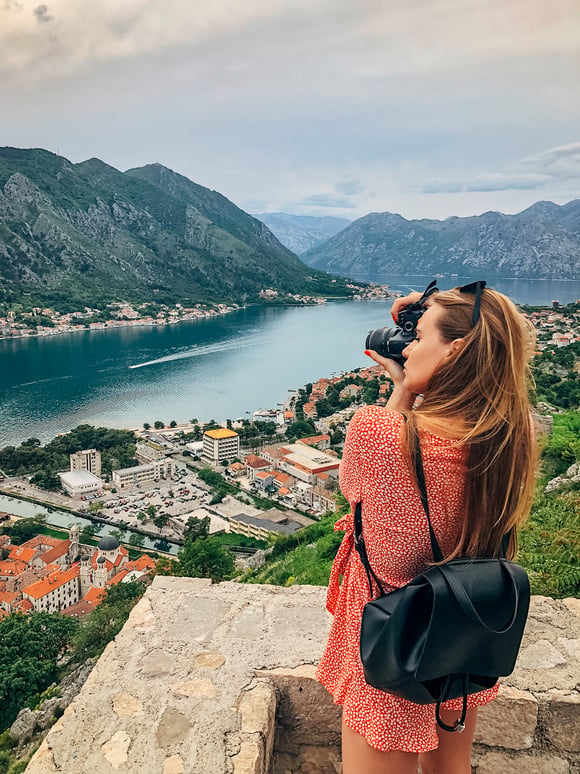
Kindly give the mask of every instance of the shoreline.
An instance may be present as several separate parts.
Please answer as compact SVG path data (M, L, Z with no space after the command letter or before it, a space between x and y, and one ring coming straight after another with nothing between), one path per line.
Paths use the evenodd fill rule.
M120 328L139 328L158 327L188 322L199 322L251 308L265 306L281 308L286 307L303 307L316 306L327 302L340 301L348 302L358 300L376 300L375 296L327 296L311 302L293 302L281 303L271 302L266 304L252 303L234 308L209 312L199 315L171 320L157 320L144 318L132 320L111 320L94 327L79 326L63 329L51 329L39 332L31 329L17 335L0 335L0 341L21 340L36 338L50 338L67 334L114 330ZM386 299L392 294L385 294Z

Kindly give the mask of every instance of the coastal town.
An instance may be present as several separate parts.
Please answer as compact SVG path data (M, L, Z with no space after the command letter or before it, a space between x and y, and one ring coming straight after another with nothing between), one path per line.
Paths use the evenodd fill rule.
M22 304L16 304L0 313L0 338L18 338L34 336L49 336L80 331L109 329L113 328L155 326L206 319L234 312L244 307L240 305L219 303L212 305L198 303L188 307L178 303L171 305L160 303L133 304L128 301L100 304L101 308L86 307L81 310L63 313L51 307L38 307L24 308ZM258 295L263 303L305 306L327 302L327 298L288 293L283 294L273 288L264 288ZM379 285L360 286L356 284L346 284L353 293L352 300L361 300L365 298L386 298L389 294L388 287Z
M84 544L74 523L66 540L38 534L19 545L12 545L9 535L0 535L0 617L16 612L61 610L76 616L86 615L99 603L106 588L137 579L150 580L157 560L142 550L136 558L129 559L129 548L136 550L147 538L164 547L182 545L196 525L204 524L209 535L235 535L246 541L246 552L237 557L241 568L250 556L279 536L291 535L337 509L338 471L348 421L360 404L386 405L392 384L381 368L374 366L320 379L291 392L276 409L256 410L250 420L241 418L221 423L177 422L132 428L136 464L104 473L98 448L81 449L69 455L69 469L58 472L58 488L41 488L27 476L6 475L0 485L3 494L25 499L115 528L115 533ZM528 312L538 334L538 352L543 357L580 343L580 315L576 304L561 309L556 303L549 309ZM10 524L10 513L2 515ZM578 357L573 368L578 372Z
M60 472L58 491L43 490L31 483L31 476L7 476L1 483L2 494L23 498L117 527L119 537L141 535L181 545L192 525L205 523L209 534L234 534L263 547L277 536L290 535L335 511L340 454L347 423L358 406L366 400L385 405L391 384L376 365L330 378L323 378L290 394L278 410L256 411L251 422L242 419L207 429L194 423L157 428L135 428L137 466L113 470L110 476L103 476L100 450L87 448L70 454L70 470ZM77 525L72 525L68 539L61 540L38 534L20 545L12 545L8 535L0 536L0 617L17 612L61 610L76 616L86 615L101 601L104 590L119 583L150 579L156 561L146 553L130 562L127 548L115 535L105 535L95 545L83 544ZM268 426L269 440L247 436L242 444L243 431L249 425ZM316 429L310 436L287 437L288 428L302 424ZM127 546L138 546L139 540L127 539ZM329 396L339 408L333 412Z

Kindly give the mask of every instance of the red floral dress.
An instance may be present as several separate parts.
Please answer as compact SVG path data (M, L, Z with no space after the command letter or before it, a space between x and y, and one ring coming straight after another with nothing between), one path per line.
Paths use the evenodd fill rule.
M353 509L356 502L363 502L363 530L370 564L386 589L400 587L424 570L432 559L427 522L418 491L403 455L400 439L404 418L400 413L375 406L368 406L357 410L349 425L340 472L340 488ZM419 705L375 689L365 682L359 651L359 637L363 607L370 598L367 577L353 544L354 525L352 512L335 523L335 530L345 530L345 535L334 562L327 595L327 608L334 616L328 642L317 672L317 678L333 696L335 703L343 705L343 720L346 726L363 736L370 745L382 751L426 752L438 747L434 705ZM463 508L466 449L457 446L454 441L438 437L428 432L420 432L421 444L432 524L444 555L453 551L459 533ZM499 689L495 687L468 697L468 707L486 704L494 699ZM462 699L444 703L443 708L460 709Z

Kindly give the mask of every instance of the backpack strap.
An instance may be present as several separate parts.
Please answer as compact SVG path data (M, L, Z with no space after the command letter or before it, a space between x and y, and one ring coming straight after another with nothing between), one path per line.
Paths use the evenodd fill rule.
M354 546L358 553L366 573L369 585L370 597L374 598L374 592L372 582L373 578L380 591L380 596L385 594L383 586L373 570L368 559L365 542L362 532L362 503L358 502L355 507L354 518Z

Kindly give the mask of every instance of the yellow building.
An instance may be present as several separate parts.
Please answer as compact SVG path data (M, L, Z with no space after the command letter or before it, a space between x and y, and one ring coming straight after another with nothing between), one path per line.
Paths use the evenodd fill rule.
M203 433L203 447L202 458L212 464L215 464L223 460L230 460L239 455L240 441L238 434L232 430L225 428L218 428L220 429L210 430Z

